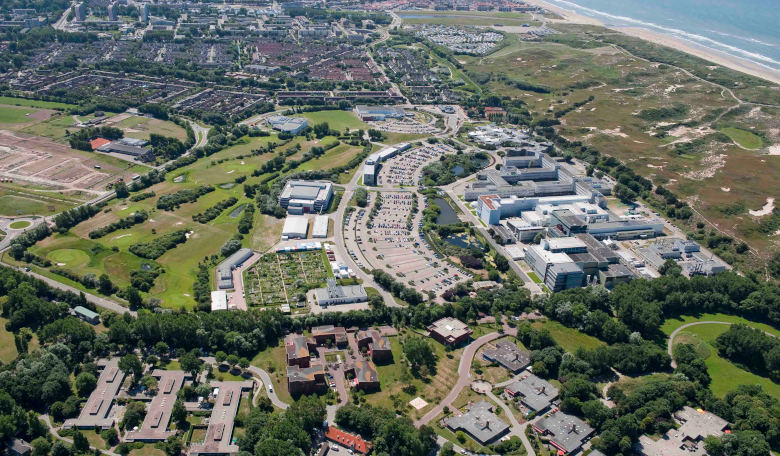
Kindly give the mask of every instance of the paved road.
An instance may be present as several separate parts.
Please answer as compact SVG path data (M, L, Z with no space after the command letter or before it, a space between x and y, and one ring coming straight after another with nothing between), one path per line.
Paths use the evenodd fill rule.
M457 397L464 387L468 386L471 382L470 376L470 369L471 363L479 348L491 341L503 336L503 334L495 332L483 336L477 339L467 346L461 357L458 370L459 379L448 395L443 400L420 419L413 424L418 427L427 424L442 412L445 406L449 406Z
M729 322L713 321L697 321L699 322L694 322L683 325L676 329L669 337L667 345L667 351L672 360L671 364L672 368L676 368L677 366L674 360L673 355L673 343L674 339L679 332L689 327L697 325L706 324L713 324L730 325L734 324ZM776 337L774 334L764 331L764 333L772 337Z
M268 395L273 405L278 408L286 410L290 405L280 400L277 395L275 391L269 391L269 386L273 386L271 379L267 372L255 366L250 366L246 369L254 374L258 375L263 382L265 386L267 395ZM213 360L213 358L204 358L204 360ZM215 359L212 363L216 363Z
M4 250L9 247L12 240L22 234L26 231L34 228L43 223L45 217L4 217L0 219L0 230L5 231L6 235L0 242L0 251ZM31 224L26 227L21 229L13 229L9 226L16 221L27 221Z

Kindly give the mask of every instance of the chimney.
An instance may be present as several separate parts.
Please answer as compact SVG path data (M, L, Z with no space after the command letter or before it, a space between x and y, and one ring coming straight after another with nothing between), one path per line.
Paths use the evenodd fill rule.
M489 420L486 420L486 428L489 429L490 429L490 424Z
M545 394L546 387L544 386L542 386L541 389L541 394Z
M577 433L577 429L576 424L572 424L572 432Z

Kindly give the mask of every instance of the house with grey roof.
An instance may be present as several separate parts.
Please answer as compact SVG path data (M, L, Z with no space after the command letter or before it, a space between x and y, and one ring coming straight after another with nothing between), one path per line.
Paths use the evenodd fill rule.
M496 342L493 348L489 348L483 351L482 355L484 359L490 362L496 362L513 373L517 373L523 370L530 362L530 354L522 350L514 343L506 339L503 339Z
M455 416L445 419L445 423L454 433L461 430L469 435L481 445L486 445L494 442L507 433L510 426L498 418L493 412L493 405L485 401L480 401L470 407L466 413L460 416Z
M509 385L505 390L510 395L514 397L520 397L521 403L532 410L540 413L550 407L551 403L557 399L559 393L558 389L548 382L534 375L530 375Z
M562 451L566 453L572 453L578 451L589 437L596 431L578 417L558 411L551 414L547 417L533 424L533 429L540 434L550 438L550 444Z

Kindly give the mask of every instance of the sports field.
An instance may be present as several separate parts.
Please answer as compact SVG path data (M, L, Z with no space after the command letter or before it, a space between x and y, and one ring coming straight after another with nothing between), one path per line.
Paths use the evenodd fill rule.
M36 119L29 117L39 110L27 108L7 106L0 108L0 124L11 124L31 122Z

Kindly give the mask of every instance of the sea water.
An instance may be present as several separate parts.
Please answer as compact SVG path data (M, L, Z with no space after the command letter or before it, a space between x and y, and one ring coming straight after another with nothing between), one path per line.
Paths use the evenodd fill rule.
M771 70L780 72L780 0L545 0L550 4L589 17L597 19L609 27L636 27L686 40L694 44L720 51L739 58L745 59Z

